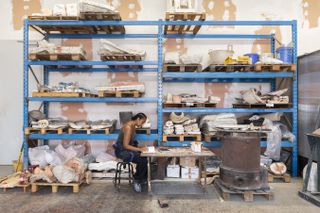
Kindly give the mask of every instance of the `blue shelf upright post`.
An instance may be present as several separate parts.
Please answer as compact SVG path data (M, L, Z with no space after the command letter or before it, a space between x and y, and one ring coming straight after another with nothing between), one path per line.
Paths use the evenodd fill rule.
M293 85L292 91L293 103L292 124L292 131L296 138L294 142L293 143L292 166L292 172L293 176L297 176L298 165L297 160L298 162L298 150L297 146L298 134L298 76L297 55L297 21L293 19L293 22L291 26L292 28L292 35L293 55L293 63L294 63L296 67L296 71L294 72Z
M162 141L162 132L163 114L162 110L163 108L162 104L163 94L162 72L163 62L163 27L162 22L160 19L158 26L158 71L157 75L158 87L158 93L157 112L157 119L158 139L158 146L160 146Z
M24 58L23 71L23 131L23 157L24 169L28 169L28 138L25 134L24 131L27 126L28 128L28 106L29 76L29 70L27 62L28 60L28 52L29 36L28 27L29 29L28 20L24 20L23 33L24 44L23 47L23 60Z

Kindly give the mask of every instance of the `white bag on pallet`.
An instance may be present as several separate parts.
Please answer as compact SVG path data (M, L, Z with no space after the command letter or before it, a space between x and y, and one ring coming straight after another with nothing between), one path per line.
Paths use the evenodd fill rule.
M53 10L53 16L66 16L66 8L64 4L55 4Z
M78 6L76 3L71 3L73 4L66 4L66 12L67 16L77 16L79 15Z

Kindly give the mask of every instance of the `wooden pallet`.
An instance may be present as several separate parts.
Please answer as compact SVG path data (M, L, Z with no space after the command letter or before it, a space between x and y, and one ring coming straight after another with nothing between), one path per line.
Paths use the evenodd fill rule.
M151 129L149 128L136 128L136 133L141 134L145 134L150 135L151 133Z
M79 17L77 16L28 16L28 20L33 21L40 20L44 20L48 21L53 20L57 21L58 20L79 20Z
M290 174L286 174L288 173L281 175L276 175L269 173L268 174L268 181L269 183L273 183L274 181L274 179L279 179L286 183L290 183L291 182L291 178Z
M65 129L67 128L55 128L57 129L49 128L38 128L28 127L26 128L25 129L25 134L27 135L34 134L32 133L37 134L45 134L50 133L59 134L63 134Z
M98 97L115 97L119 98L124 97L135 97L133 98L143 97L141 96L145 93L143 93L139 91L98 91Z
M29 56L29 60L46 60L55 61L59 60L74 61L86 60L86 57L82 54L61 53L60 53L30 53Z
M261 196L267 197L265 198L268 200L272 200L274 196L273 192L264 190L257 190L245 191L235 190L231 190L226 187L222 185L220 179L217 178L214 183L215 188L221 197L225 200L230 200L232 194L233 195L237 195L243 197L244 201L247 202L252 202L254 199L254 197Z
M140 55L128 54L111 54L113 55L107 54L101 54L100 57L102 61L141 61L142 59Z
M94 27L96 26L84 26L86 25L79 26L71 25L73 26L63 25L37 25L36 28L39 28L47 33L53 34L57 33L68 34L95 34L99 31Z
M244 104L233 104L233 108L263 108L261 109L268 108L291 108L292 106L292 104L291 103L287 104L258 104L260 103L256 104L246 104L242 103Z
M81 12L80 15L80 19L85 20L89 20L108 21L120 21L122 20L120 15L117 11L117 13L112 13L94 12ZM102 31L108 33L106 34L119 33L124 34L125 32L125 27L122 25L98 25L99 26L95 26L97 30L98 31Z
M174 13L166 12L165 19L167 21L204 21L206 17L206 13L181 12ZM190 33L197 34L200 29L201 25L165 25L164 32L164 34L183 34Z
M164 64L163 67L163 71L166 72L201 72L202 70L202 65L200 64Z
M173 134L163 134L163 141L177 140L181 142L188 140L201 141L201 134L183 134L179 135Z
M33 193L38 191L40 187L51 187L52 193L57 193L59 187L72 187L73 193L78 193L81 185L86 182L86 180L85 178L80 181L81 182L75 183L70 183L66 184L60 183L55 183L39 182L31 183L31 192Z
M209 72L247 72L254 71L254 65L241 64L227 65L215 64L212 64L207 67L204 71Z
M255 67L255 71L295 71L296 69L296 65L294 64L256 64Z
M79 129L69 128L68 130L68 134L78 134L76 133L81 134L81 133L88 134L93 134L97 133L110 134L114 131L114 127L109 127L111 128L97 129L87 128Z
M96 97L96 95L95 94L87 93L71 92L32 92L32 97Z
M28 190L31 185L29 182L28 184L22 185L18 185L12 188L11 187L9 188L1 187L3 190L3 192L7 192L9 190L18 188L22 189L24 193L28 191Z
M163 103L163 107L166 108L215 108L217 104L215 103L211 103L207 102L205 103L193 103L193 105L189 105L186 103L171 103L165 102L167 103Z

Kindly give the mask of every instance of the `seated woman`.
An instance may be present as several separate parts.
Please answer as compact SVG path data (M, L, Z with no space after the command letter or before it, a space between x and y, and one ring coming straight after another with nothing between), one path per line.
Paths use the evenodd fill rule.
M137 192L141 192L141 184L145 182L147 178L147 160L145 157L141 157L140 154L142 152L147 151L147 147L138 147L138 142L134 141L135 133L135 126L141 126L147 121L147 116L143 113L139 113L132 117L130 121L126 122L121 129L117 140L114 145L115 151L115 156L127 162L132 162L137 165L136 169L136 173L134 175L134 190Z

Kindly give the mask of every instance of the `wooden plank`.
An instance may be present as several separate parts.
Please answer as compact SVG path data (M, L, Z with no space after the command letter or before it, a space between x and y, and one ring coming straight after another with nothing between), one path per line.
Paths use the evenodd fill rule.
M97 96L95 94L87 93L71 92L38 92L34 91L33 93L32 91L32 97L93 97Z

